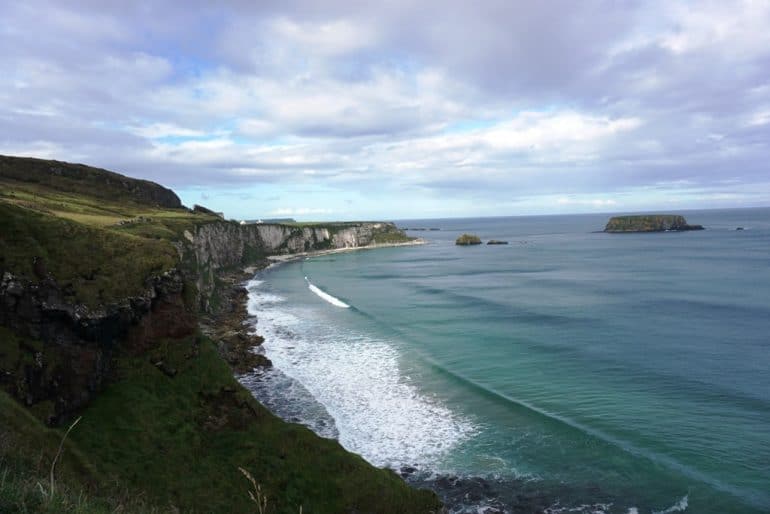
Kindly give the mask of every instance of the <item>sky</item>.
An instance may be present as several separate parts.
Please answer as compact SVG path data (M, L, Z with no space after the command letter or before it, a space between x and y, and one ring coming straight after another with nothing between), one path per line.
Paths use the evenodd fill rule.
M372 2L283 0L204 2L200 1L0 1L0 153L80 162L159 182L174 189L187 205L202 204L235 219L290 217L303 220L429 218L770 206L770 1L493 1L437 0Z

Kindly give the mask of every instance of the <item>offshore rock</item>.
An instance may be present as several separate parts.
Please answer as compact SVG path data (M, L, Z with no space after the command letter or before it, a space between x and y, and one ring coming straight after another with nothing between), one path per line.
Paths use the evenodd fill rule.
M479 237L475 235L466 233L457 238L455 244L464 246L467 245L479 245L482 243Z
M704 227L700 225L689 225L683 216L677 215L634 215L632 216L616 216L611 218L605 226L604 232L615 233L652 232L704 230Z

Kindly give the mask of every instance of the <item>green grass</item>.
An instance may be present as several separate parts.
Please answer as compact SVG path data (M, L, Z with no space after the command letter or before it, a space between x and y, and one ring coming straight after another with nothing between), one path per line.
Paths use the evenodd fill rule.
M128 202L150 206L160 206L178 209L182 206L177 196L171 191L157 184L143 180L134 179L109 171L84 165L48 160L7 156L0 155L0 176L3 180L32 187L39 186L48 190L54 190L115 203L123 203Z
M119 379L82 412L82 419L70 434L56 472L58 497L51 502L36 483L40 482L47 489L48 470L65 429L49 429L0 390L0 512L111 512L120 504L122 512L177 511L189 513L257 512L247 493L252 486L238 468L242 467L252 475L267 499L267 513L320 513L360 512L365 513L418 513L438 512L441 506L433 493L411 489L391 471L373 468L361 458L344 450L337 442L318 437L305 427L283 422L260 405L237 383L209 340L198 336L183 340L165 341L144 357L120 359L118 366ZM177 373L171 378L152 363L162 361Z
M120 381L112 385L85 410L81 424L71 437L76 444L97 463L101 471L131 489L141 490L152 503L159 505L169 503L185 512L247 512L253 509L247 492L250 485L237 468L242 467L253 475L268 499L268 513L297 513L301 505L304 512L428 512L438 510L439 504L432 493L412 490L392 472L373 468L359 457L348 453L334 441L319 438L308 429L281 421L259 404L237 383L209 340L192 338L184 341L169 341L156 348L149 357L121 360L119 369ZM160 360L178 372L172 379L150 362Z
M50 273L64 289L70 292L72 301L94 306L142 293L146 288L146 278L174 267L178 258L175 249L166 242L116 232L58 218L13 205L0 203L0 268L28 278L39 279L41 272ZM37 257L41 261L43 270L35 271L34 261Z
M0 513L58 513L104 514L117 512L130 513L161 512L139 498L103 481L97 470L71 440L65 440L54 470L54 489L51 495L51 464L58 452L64 431L48 428L0 389Z

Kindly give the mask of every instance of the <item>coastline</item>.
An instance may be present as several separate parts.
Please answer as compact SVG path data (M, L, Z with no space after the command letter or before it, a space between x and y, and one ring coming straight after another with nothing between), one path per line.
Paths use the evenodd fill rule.
M402 465L385 468L394 471L411 489L432 491L440 498L445 508L441 512L497 514L504 514L513 508L515 512L544 512L558 504L558 499L540 490L540 484L524 478L487 475L465 475L448 472L437 472L416 462L412 465ZM254 315L249 313L247 308L248 296L247 284L257 272L286 263L314 257L360 250L428 244L424 239L412 242L376 245L309 252L269 257L257 266L250 266L227 274L227 280L231 282L228 295L229 305L225 316L219 318L221 323L225 323L229 332L236 331L242 334L242 340L251 341L252 345L241 345L229 349L229 355L234 357L235 365L233 369L237 379L269 370L274 365L259 349L266 339L254 327ZM590 509L584 512L605 512L606 505L597 503L585 506Z
M396 243L377 243L364 246L348 247L325 250L320 250L277 255L266 257L270 263L281 263L296 260L334 254L395 247L418 246L427 244L427 241L421 238L417 238L412 241ZM251 270L255 273L265 267L259 268L252 266L243 269L246 274Z
M254 315L248 312L248 295L247 284L257 272L282 264L313 257L362 250L428 244L425 240L420 239L406 243L394 243L308 252L286 255L272 256L255 265L220 274L220 280L228 284L221 293L223 302L219 313L205 319L205 327L219 347L222 355L230 365L236 379L271 368L273 364L260 348L266 339L254 329ZM557 497L541 490L540 483L517 477L502 477L490 475L466 475L434 471L417 464L389 468L413 490L430 490L438 496L444 505L442 512L497 514L512 512L543 512L560 504ZM600 503L584 504L585 509L577 512L606 512L608 504Z
M220 354L227 361L236 377L259 368L272 368L272 362L257 349L264 343L264 338L253 330L252 326L249 322L253 317L247 310L248 296L246 284L258 272L271 266L302 259L347 252L409 246L417 246L427 244L424 239L418 238L412 241L397 243L383 243L357 247L351 247L269 256L257 264L221 273L218 278L224 285L221 291L221 305L217 312L203 317L200 322L201 330L217 344Z

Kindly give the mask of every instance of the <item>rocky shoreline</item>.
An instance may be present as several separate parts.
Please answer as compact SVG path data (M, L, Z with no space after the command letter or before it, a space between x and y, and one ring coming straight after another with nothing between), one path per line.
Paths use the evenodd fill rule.
M276 264L304 258L344 252L395 246L402 246L426 243L420 240L415 242L374 245L363 247L316 251L270 257L254 266L218 274L222 284L220 293L220 307L217 313L209 315L201 320L201 328L217 345L222 356L229 363L235 375L241 375L272 367L272 362L259 350L265 339L253 332L254 316L248 312L248 291L245 284L258 272ZM440 497L447 513L465 513L470 512L488 514L548 512L558 500L551 494L540 491L537 484L524 479L474 476L461 476L429 473L414 467L404 467L396 471L408 485L416 489L430 489ZM576 512L602 512L602 510L579 510Z
M258 367L271 367L272 363L267 357L255 350L263 344L265 338L252 332L249 327L249 321L252 317L248 312L247 304L248 300L248 291L244 284L253 277L256 272L267 267L270 263L266 261L259 265L225 273L219 274L219 280L224 284L220 293L221 305L217 312L203 317L200 322L201 331L215 342L220 354L230 366L236 375L247 373Z
M200 324L202 332L216 342L219 352L231 367L236 375L247 373L257 368L271 367L272 363L268 358L257 350L264 342L264 338L251 331L253 316L247 311L248 293L245 285L257 272L266 268L272 264L331 254L392 247L411 246L425 244L425 240L417 239L410 242L373 244L361 247L352 247L296 253L295 254L271 256L253 266L219 273L218 278L221 284L220 299L220 307L214 312L202 317Z

